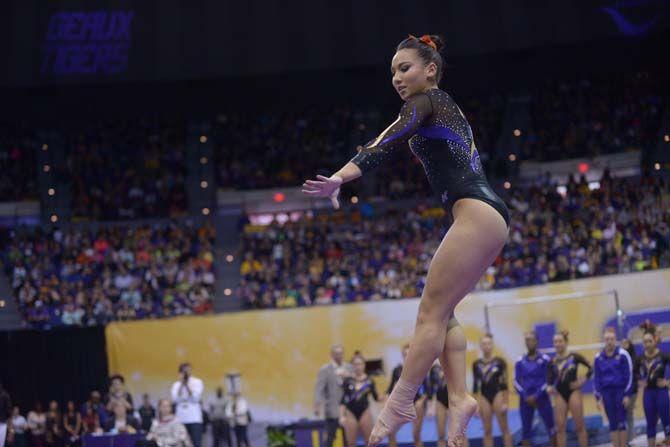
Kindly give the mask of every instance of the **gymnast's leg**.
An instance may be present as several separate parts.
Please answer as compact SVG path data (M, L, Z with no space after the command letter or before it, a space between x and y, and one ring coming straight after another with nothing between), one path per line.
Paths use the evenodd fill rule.
M413 420L416 416L413 401L416 392L435 359L439 357L445 348L445 339L447 335L447 326L455 307L474 287L485 270L495 259L504 245L509 230L502 216L490 205L476 199L461 199L454 206L454 222L438 248L431 262L419 308L414 335L401 377L386 403L376 423L369 441L371 447L376 446L390 433L394 432L404 423ZM453 426L463 428L476 409L476 404L469 410L474 399L462 390L461 400L453 403L456 407L461 406L468 411L451 411L451 417L455 419ZM445 368L450 396L452 392L461 393L458 384L449 382L449 376Z

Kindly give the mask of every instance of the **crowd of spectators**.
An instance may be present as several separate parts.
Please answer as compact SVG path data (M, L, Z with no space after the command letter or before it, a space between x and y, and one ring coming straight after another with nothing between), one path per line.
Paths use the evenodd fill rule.
M348 107L314 107L298 112L247 114L239 113L219 115L214 122L217 146L218 185L223 188L246 189L294 186L318 173L331 174L354 155L356 146L372 139L394 119L398 107L363 106L355 110ZM550 80L528 91L530 120L529 127L520 129L521 153L517 154L516 163L526 160L541 161L580 157L589 157L632 149L647 149L656 144L664 108L664 98L655 75L643 72L603 79ZM500 92L455 98L468 118L489 176L501 177L510 171L507 151L498 151L497 145L507 100ZM422 167L407 149L378 169L377 177L385 180L374 185L373 194L389 197L410 197L429 193Z
M88 400L78 406L74 400L68 400L63 407L57 400L50 400L46 409L38 400L29 412L23 413L18 405L13 406L9 420L10 428L7 445L15 447L78 447L82 445L81 438L86 435L99 435L103 433L124 434L148 433L157 414L147 395L144 395L142 405L135 409L131 394L126 391L123 377L118 374L110 378L110 388L108 393L103 396L99 391L92 391Z
M393 107L382 108L378 107L311 107L298 112L266 113L241 113L221 114L213 121L218 167L217 178L219 188L252 189L299 185L305 178L312 178L316 173L331 174L356 154L356 147L374 138L396 118L400 104ZM379 168L379 177L392 180L376 185L375 194L406 195L428 191L422 166L411 155L410 150L397 153L392 161ZM488 96L463 98L461 105L469 120L477 137L477 144L482 147L494 146L505 103L499 95Z
M79 131L66 132L67 173L71 186L73 216L98 220L117 220L150 217L177 217L183 215L187 209L185 182L186 172L184 123L180 121L156 120L134 120L102 122Z
M566 81L548 81L532 93L531 109L531 129L523 129L522 135L523 141L521 158L542 161L581 157L589 157L632 149L643 149L656 145L664 107L661 83L652 73L640 72L630 75L613 76L608 79L591 80L585 79Z
M97 220L133 219L147 217L177 217L187 211L185 134L186 120L142 119L99 122L61 131L66 163L64 169L56 167L70 183L73 216ZM400 103L389 105L324 105L293 109L222 113L212 120L212 141L215 146L217 186L226 189L252 189L299 185L306 178L333 172L354 155L357 146L370 140L394 120ZM640 72L613 76L608 79L549 80L528 91L530 119L527 128L520 128L521 147L516 161L531 160L544 161L562 158L587 157L634 148L647 148L655 145L665 104L657 73ZM489 175L499 177L507 171L508 153L497 147L508 98L499 91L468 96L452 92L471 125L476 142ZM0 201L36 197L36 146L28 131L0 127L0 166L5 174L0 181ZM384 196L412 196L426 193L428 189L422 167L407 149L379 169L379 177L389 181L376 182L371 193Z
M169 391L170 397L161 398L154 404L148 394L143 394L141 403L133 402L133 397L126 387L124 377L118 373L110 377L108 393L103 394L97 390L90 392L89 398L79 406L74 400L66 401L64 406L56 400L51 400L45 409L39 400L26 414L17 404L12 406L11 397L0 385L0 408L7 412L7 447L82 447L84 436L117 435L132 435L132 445L141 445L148 447L201 447L208 424L212 426L212 447L233 446L231 433L235 434L238 447L249 447L247 431L251 418L248 402L238 389L232 389L226 394L223 387L217 387L216 394L207 399L207 405L203 405L203 380L191 375L191 365L185 362L179 368L188 367L189 374L182 374ZM119 441L126 446L129 442Z
M331 216L324 214L281 225L275 222L267 226L247 226L241 245L243 256L238 293L247 308L289 307L385 299L420 297L430 261L446 230L442 209L425 207L420 209L379 212L368 218L357 211L341 212ZM511 190L508 199L512 215L509 241L501 254L478 283L478 290L508 288L601 275L632 272L670 266L670 192L668 180L658 177L611 179L606 172L598 188L591 189L585 179L571 179L563 195L558 192L556 186L547 183Z
M6 272L9 277L14 294L27 325L37 328L48 328L65 325L98 325L112 321L206 313L211 311L215 281L214 258L214 230L211 224L170 223L138 226L116 225L93 230L76 228L45 230L38 228L24 228L13 230L9 233L2 252Z
M218 171L217 178L219 188L254 189L297 185L306 176L312 176L316 172L324 172L332 170L355 154L355 147L373 137L373 133L380 128L382 118L379 110L354 110L348 107L319 108L313 107L297 112L289 111L221 114L214 120L213 127L215 138Z

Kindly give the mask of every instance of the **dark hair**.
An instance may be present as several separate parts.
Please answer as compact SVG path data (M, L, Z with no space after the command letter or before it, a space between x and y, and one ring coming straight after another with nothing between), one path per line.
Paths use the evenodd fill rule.
M357 358L363 361L364 365L366 361L361 351L360 350L356 350L353 355L351 359L351 363L353 363Z
M125 381L123 376L119 374L114 374L116 375L113 375L109 378L110 384L115 380L120 380L120 382L125 384Z
M616 337L617 333L616 328L612 326L609 326L605 328L604 333L612 332Z
M567 330L563 330L558 332L554 335L559 335L563 337L566 343L568 342L569 331Z
M397 46L396 51L399 51L403 49L413 49L417 51L419 55L426 65L434 62L437 68L436 81L439 84L443 75L444 61L441 53L444 46L444 41L439 35L429 35L421 38L410 36L401 41ZM428 43L421 39L425 38L428 37L435 45L435 49Z
M178 372L181 373L183 373L184 369L189 366L191 366L190 363L186 362L179 364Z
M643 331L643 335L648 334L652 335L655 339L656 335L656 326L648 319L647 319L640 325L640 329L644 330Z

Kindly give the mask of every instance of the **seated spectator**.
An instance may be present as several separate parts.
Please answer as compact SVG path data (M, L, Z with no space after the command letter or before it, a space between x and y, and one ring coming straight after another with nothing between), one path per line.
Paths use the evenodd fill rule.
M25 417L21 415L19 406L14 406L12 413L12 417L11 421L13 430L13 447L26 447L28 442L27 436L28 434L28 426L27 421Z
M170 400L166 399L160 399L158 405L158 418L153 421L147 439L155 441L159 447L192 447L192 443L184 425L177 420L172 411L172 404Z
M46 431L46 415L43 410L41 402L37 401L35 404L34 409L28 413L27 421L30 434L30 443L31 447L45 447L46 445L45 435Z
M102 433L102 426L100 416L93 406L86 404L82 418L83 434L98 434Z
M142 406L138 409L139 417L140 415L141 428L143 432L148 433L151 427L152 423L156 416L156 412L149 399L149 394L143 394Z
M84 425L87 433L93 433L96 428L96 424L95 422L97 419L97 428L104 426L106 418L106 408L102 401L101 395L99 391L94 390L90 394L90 398L82 405L81 412L84 421Z
M128 413L126 404L120 400L115 400L112 404L112 412L110 416L107 420L104 429L105 432L109 432L113 434L122 434L120 433L135 434L140 428L139 423L132 414Z
M110 377L110 386L108 395L106 397L106 408L108 412L112 412L114 404L120 403L125 406L128 412L132 413L133 409L133 401L132 396L125 388L125 381L123 376L119 374L116 374Z
M64 438L63 427L63 418L57 401L51 401L46 415L45 426L45 439L47 447L62 447Z
M67 403L66 411L63 417L64 439L64 445L67 447L80 446L81 442L80 438L82 431L82 421L81 414L76 409L74 402L70 400Z

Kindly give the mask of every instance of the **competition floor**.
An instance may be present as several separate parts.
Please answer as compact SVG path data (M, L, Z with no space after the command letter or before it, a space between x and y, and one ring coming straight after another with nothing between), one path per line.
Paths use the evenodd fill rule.
M609 432L602 417L597 415L586 417L587 430L589 434L589 446L609 445ZM480 418L474 417L468 428L469 447L482 447L483 426ZM435 419L425 418L422 430L422 437L425 447L432 447L436 445L437 433ZM536 416L534 421L532 445L537 446L550 445L548 436L540 419ZM515 446L521 439L521 422L518 410L510 410L507 415ZM398 445L404 447L413 446L411 423L401 428L397 435ZM577 440L574 435L572 419L568 423L568 447L577 446ZM502 446L502 439L498 425L494 422L493 432L496 446ZM647 446L646 436L638 435L630 445ZM636 433L641 433L644 429L644 420L636 421ZM361 437L357 445L365 445ZM658 440L663 439L660 433Z
M596 415L585 418L589 435L589 445L598 447L610 445L608 428L604 426L605 422L601 416ZM268 445L265 430L267 424L259 423L252 423L249 432L249 436L251 447L264 447ZM482 447L483 427L480 418L474 417L468 428L469 447ZM437 435L435 419L425 418L422 430L422 439L425 447L436 447ZM550 446L549 439L539 418L536 416L534 423L534 436L532 440L532 446ZM521 421L517 410L509 410L508 418L515 446L521 441ZM645 422L642 418L635 422L636 435L629 445L636 447L647 447L647 440L644 434ZM402 447L413 446L411 423L401 428L397 435L398 445ZM568 423L568 447L578 447L571 419ZM502 447L502 438L496 422L494 422L495 447ZM659 428L657 439L657 447L662 445L663 435ZM211 434L207 433L204 446L211 446ZM363 439L359 437L358 446L365 446ZM385 447L388 444L381 444Z

